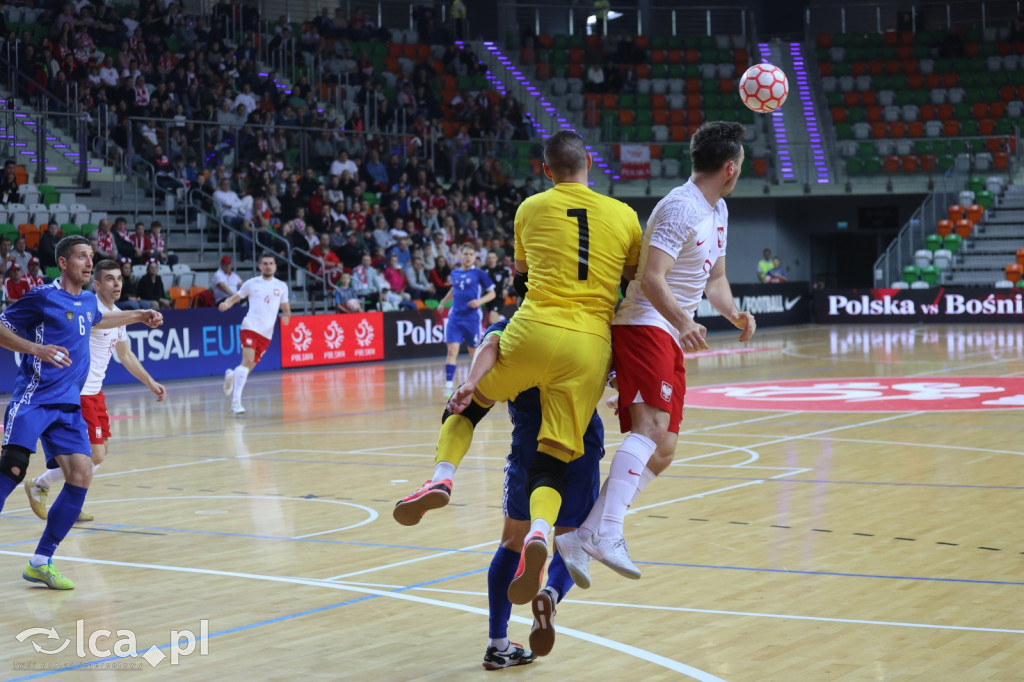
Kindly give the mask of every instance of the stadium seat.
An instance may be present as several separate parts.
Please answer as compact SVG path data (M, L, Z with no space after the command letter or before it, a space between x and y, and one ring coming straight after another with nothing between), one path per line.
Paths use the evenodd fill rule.
M1020 265L1024 266L1024 248L1022 248L1017 250L1016 255L1016 262Z
M953 254L957 254L960 250L963 239L959 234L951 234L943 238L943 248Z
M931 265L932 259L932 251L927 249L923 249L915 251L915 264L920 268L924 268Z
M942 238L939 234L928 234L925 240L927 250L933 253L941 248ZM929 262L931 262L931 258L929 256Z
M952 265L953 255L948 249L938 249L933 255L933 265L941 270L945 270L951 268Z
M917 265L908 265L903 268L903 279L906 283L911 284L920 280L921 270Z
M926 281L922 280L911 282L910 287L912 289L925 289L930 288L931 285Z
M1024 276L1024 266L1016 263L1005 266L1005 273L1006 279L1016 284L1017 282L1021 281Z
M964 239L970 238L973 234L974 225L972 221L965 219L956 221L954 228L957 235Z

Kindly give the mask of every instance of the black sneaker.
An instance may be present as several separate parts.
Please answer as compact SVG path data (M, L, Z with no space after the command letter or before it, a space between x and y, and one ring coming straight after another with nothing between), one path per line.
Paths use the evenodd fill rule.
M528 664L534 661L536 657L531 651L525 649L519 644L511 641L508 651L500 651L495 647L487 647L483 663L483 667L488 670L496 670L508 667Z

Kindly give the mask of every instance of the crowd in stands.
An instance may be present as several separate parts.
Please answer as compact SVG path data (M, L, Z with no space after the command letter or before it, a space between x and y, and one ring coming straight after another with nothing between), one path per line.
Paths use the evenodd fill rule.
M303 269L311 292L323 291L322 281L341 288L343 309L383 304L384 308L442 297L461 244L473 243L483 264L492 249L499 261L511 260L512 219L520 201L538 190L532 177L517 186L507 174L507 161L499 157L513 140L530 140L530 127L517 100L482 90L460 90L440 102L441 79L477 75L480 63L470 51L458 49L427 8L415 8L420 43L445 46L419 52L422 58L389 89L372 59L355 49L390 38L362 12L324 11L297 30L283 19L264 25L253 0L238 8L221 0L209 17L188 15L177 6L142 2L137 9L86 1L36 10L35 24L47 30L17 34L0 25L9 45L16 45L20 95L31 98L46 88L72 111L85 112L99 138L113 142L108 155L118 161L126 148L153 167L155 185L166 191L200 189L212 213L240 232L236 247L242 260L269 250L281 256L280 270L294 282ZM322 60L324 79L357 92L341 102L341 112L317 100L322 93L303 76L289 85L258 66L260 41L270 41L263 55L282 54L291 42L299 53ZM98 255L127 258L133 263L168 260L160 232L147 234L144 225L128 233L125 220L101 223L94 236ZM140 304L165 305L167 292L147 290L156 283L147 275L131 285ZM456 124L454 136L441 136L442 121ZM215 240L228 236L214 228L209 231ZM160 239L159 247L142 241Z
M169 308L171 304L164 282L158 275L161 265L173 265L177 260L176 254L168 252L161 222L153 220L149 228L142 222L137 222L132 233L128 229L128 221L124 216L114 220L102 219L97 225L97 229L85 236L90 240L94 253L94 263L107 259L114 260L122 264L123 284L122 295L117 304L124 309L136 309L140 307ZM51 219L40 236L36 248L28 249L25 235L19 235L14 238L6 234L0 236L0 281L2 285L2 307L19 299L32 288L51 282L59 273L55 253L57 244L61 238L61 226ZM132 266L147 264L147 274L136 279L132 273Z

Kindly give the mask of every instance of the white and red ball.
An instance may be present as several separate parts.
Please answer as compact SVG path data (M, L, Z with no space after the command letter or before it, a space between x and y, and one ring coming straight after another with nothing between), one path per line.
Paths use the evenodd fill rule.
M750 67L743 75L740 80L739 94L744 104L754 112L767 113L777 110L786 101L789 89L788 80L784 72L776 66L764 62Z

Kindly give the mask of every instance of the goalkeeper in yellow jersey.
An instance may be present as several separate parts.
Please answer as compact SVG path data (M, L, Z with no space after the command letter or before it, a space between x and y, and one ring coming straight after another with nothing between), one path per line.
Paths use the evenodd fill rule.
M522 202L515 219L515 287L525 300L502 335L496 366L476 383L470 379L455 391L443 416L433 475L418 491L396 503L394 518L404 525L415 525L428 510L448 505L454 472L471 443L474 427L495 402L507 400L532 387L538 387L543 418L535 457L528 476L531 524L517 574L509 589L509 599L516 604L528 604L538 591L548 554L548 538L561 504L560 488L566 465L583 454L583 434L603 393L611 359L610 328L621 278L632 279L638 263L642 232L635 211L623 203L588 189L588 172L593 162L580 135L564 130L545 140L543 170L555 186Z

